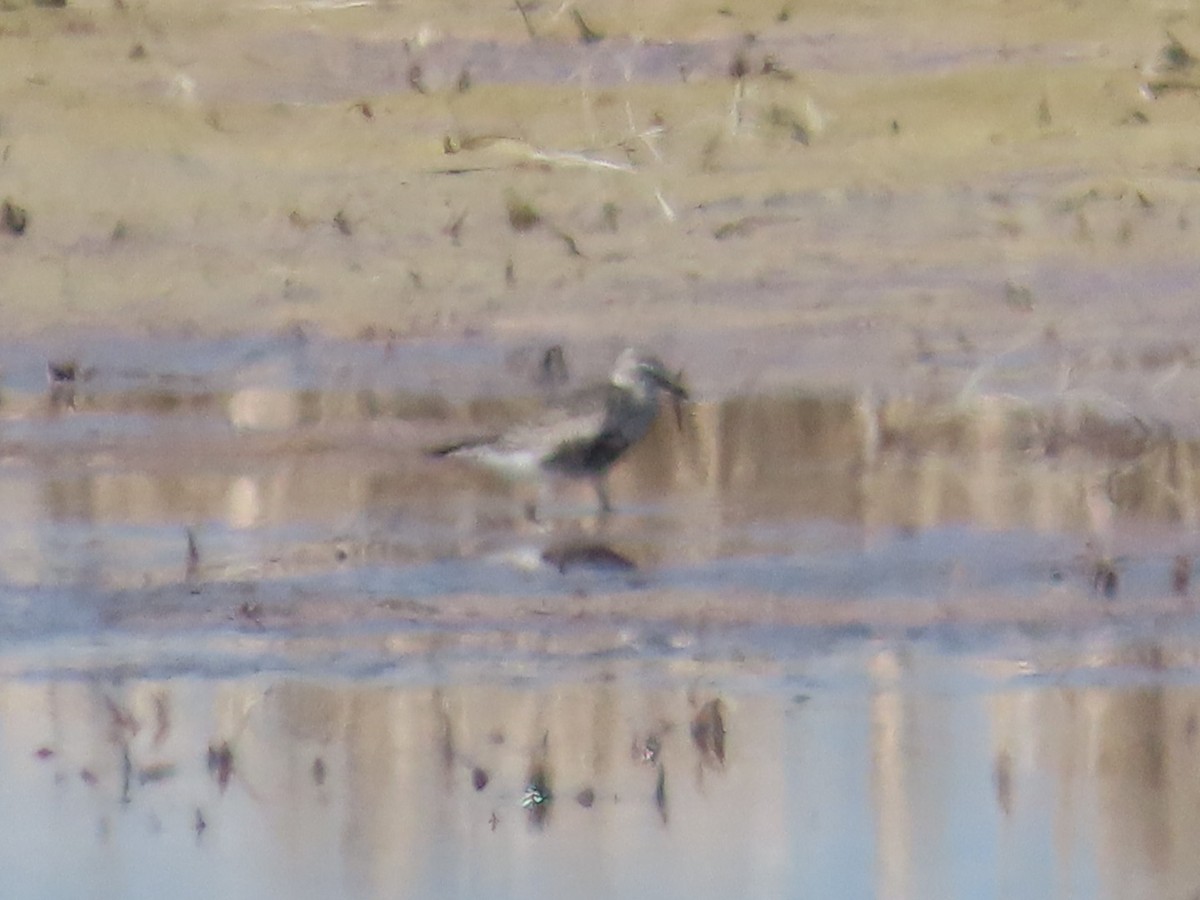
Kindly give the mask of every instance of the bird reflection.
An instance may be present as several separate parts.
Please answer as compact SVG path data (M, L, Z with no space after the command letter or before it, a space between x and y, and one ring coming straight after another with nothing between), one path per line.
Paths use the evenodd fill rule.
M636 571L637 565L632 559L603 542L583 539L572 539L547 546L542 552L542 561L564 574L573 570L624 572Z

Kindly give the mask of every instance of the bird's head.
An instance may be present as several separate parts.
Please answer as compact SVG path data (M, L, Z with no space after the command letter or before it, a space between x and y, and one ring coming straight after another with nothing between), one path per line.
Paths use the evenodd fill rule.
M633 348L628 348L619 357L613 371L611 380L614 385L622 388L652 395L661 390L668 393L678 400L687 400L689 396L687 390L682 385L680 377L669 372L658 358L641 352Z

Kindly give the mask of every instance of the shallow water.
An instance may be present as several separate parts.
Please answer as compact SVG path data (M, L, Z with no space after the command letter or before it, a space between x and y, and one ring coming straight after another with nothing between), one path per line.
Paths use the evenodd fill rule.
M1198 509L1196 304L1195 15L1145 2L1066 4L622 3L277 3L74 0L65 8L0 0L0 202L12 198L0 236L0 808L0 898L524 896L1195 898L1199 624L1192 577ZM664 419L613 476L614 516L600 518L587 488L565 485L548 496L425 456L428 446L501 427L597 376L635 339L683 369L696 400L680 427ZM564 341L571 383L545 385L539 359Z
M1128 896L1132 886L1175 897L1200 875L1183 839L1196 833L1191 766L1197 686L1192 679L1164 685L1172 653L1134 643L1125 673L1094 678L1074 648L1065 661L1053 648L1025 659L1006 652L954 654L920 641L851 641L799 653L789 670L728 677L703 662L665 669L631 661L596 662L543 676L536 666L516 678L460 678L454 667L433 665L425 677L310 678L303 675L9 682L4 690L3 795L20 824L2 842L5 881L16 896L39 896L46 883L87 884L91 896L365 896L728 896L800 896L811 892L855 896ZM1119 664L1122 651L1093 638L1088 652Z
M615 515L598 519L590 491L563 487L529 521L523 488L423 455L433 442L513 421L603 369L604 347L568 347L573 383L555 390L538 384L537 346L340 343L296 337L101 347L75 360L76 381L48 387L36 344L12 349L0 387L0 622L0 792L11 815L0 842L0 878L10 896L632 896L1130 896L1188 896L1200 874L1187 848L1200 823L1191 811L1198 699L1190 534L1197 501L1190 440L1084 400L1039 405L1005 395L888 398L797 389L749 395L701 389L679 428L668 415L614 475Z

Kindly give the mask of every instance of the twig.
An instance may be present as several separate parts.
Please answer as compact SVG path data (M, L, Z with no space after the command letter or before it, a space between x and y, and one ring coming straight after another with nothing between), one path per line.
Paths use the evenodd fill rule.
M514 4L522 19L527 30L529 36L531 40L537 40L537 35L526 10L521 0L514 0Z

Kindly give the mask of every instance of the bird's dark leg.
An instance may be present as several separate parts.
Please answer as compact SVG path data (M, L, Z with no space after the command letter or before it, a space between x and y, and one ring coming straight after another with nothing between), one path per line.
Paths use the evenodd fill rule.
M552 487L548 481L543 480L538 483L536 490L536 498L525 502L525 517L528 522L535 525L543 524L539 511L544 511L553 497Z
M612 512L613 508L608 493L605 480L603 476L598 476L593 481L599 503L601 513L606 515Z

